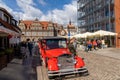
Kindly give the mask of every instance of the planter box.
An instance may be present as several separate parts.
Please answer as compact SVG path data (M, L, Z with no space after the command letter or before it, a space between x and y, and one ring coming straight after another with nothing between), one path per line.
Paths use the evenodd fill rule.
M14 57L14 54L12 53L13 54L9 54L5 55L7 56L7 60L8 64Z
M7 55L0 55L0 70L3 68L7 66Z

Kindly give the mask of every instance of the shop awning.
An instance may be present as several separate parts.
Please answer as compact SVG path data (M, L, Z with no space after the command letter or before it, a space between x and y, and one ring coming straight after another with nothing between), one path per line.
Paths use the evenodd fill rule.
M4 26L0 26L0 33L5 34L15 35L19 35L20 34L16 32L6 28Z

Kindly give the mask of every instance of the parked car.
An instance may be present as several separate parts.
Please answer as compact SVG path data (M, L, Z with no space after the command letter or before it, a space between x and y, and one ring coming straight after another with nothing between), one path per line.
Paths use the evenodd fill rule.
M41 39L39 44L41 57L42 57L44 65L45 65L48 71L48 77L51 78L58 77L62 76L61 77L69 75L80 74L88 74L88 71L82 58L77 55L73 55L69 50L67 44L68 46L67 41L67 39L66 38L58 37L48 37L50 38L45 38Z

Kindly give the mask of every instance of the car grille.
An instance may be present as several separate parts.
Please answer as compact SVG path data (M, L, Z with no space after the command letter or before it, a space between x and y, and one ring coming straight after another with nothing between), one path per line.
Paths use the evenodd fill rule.
M59 70L60 69L67 69L74 68L74 63L75 65L74 61L75 63L73 56L72 56L68 54L65 54L58 57Z

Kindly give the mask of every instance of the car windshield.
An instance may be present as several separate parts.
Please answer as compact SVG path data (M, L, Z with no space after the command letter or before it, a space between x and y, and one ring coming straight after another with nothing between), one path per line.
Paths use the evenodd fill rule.
M47 47L45 48L49 49L62 48L66 48L66 40L64 39L48 39L50 40L46 40L46 43Z

